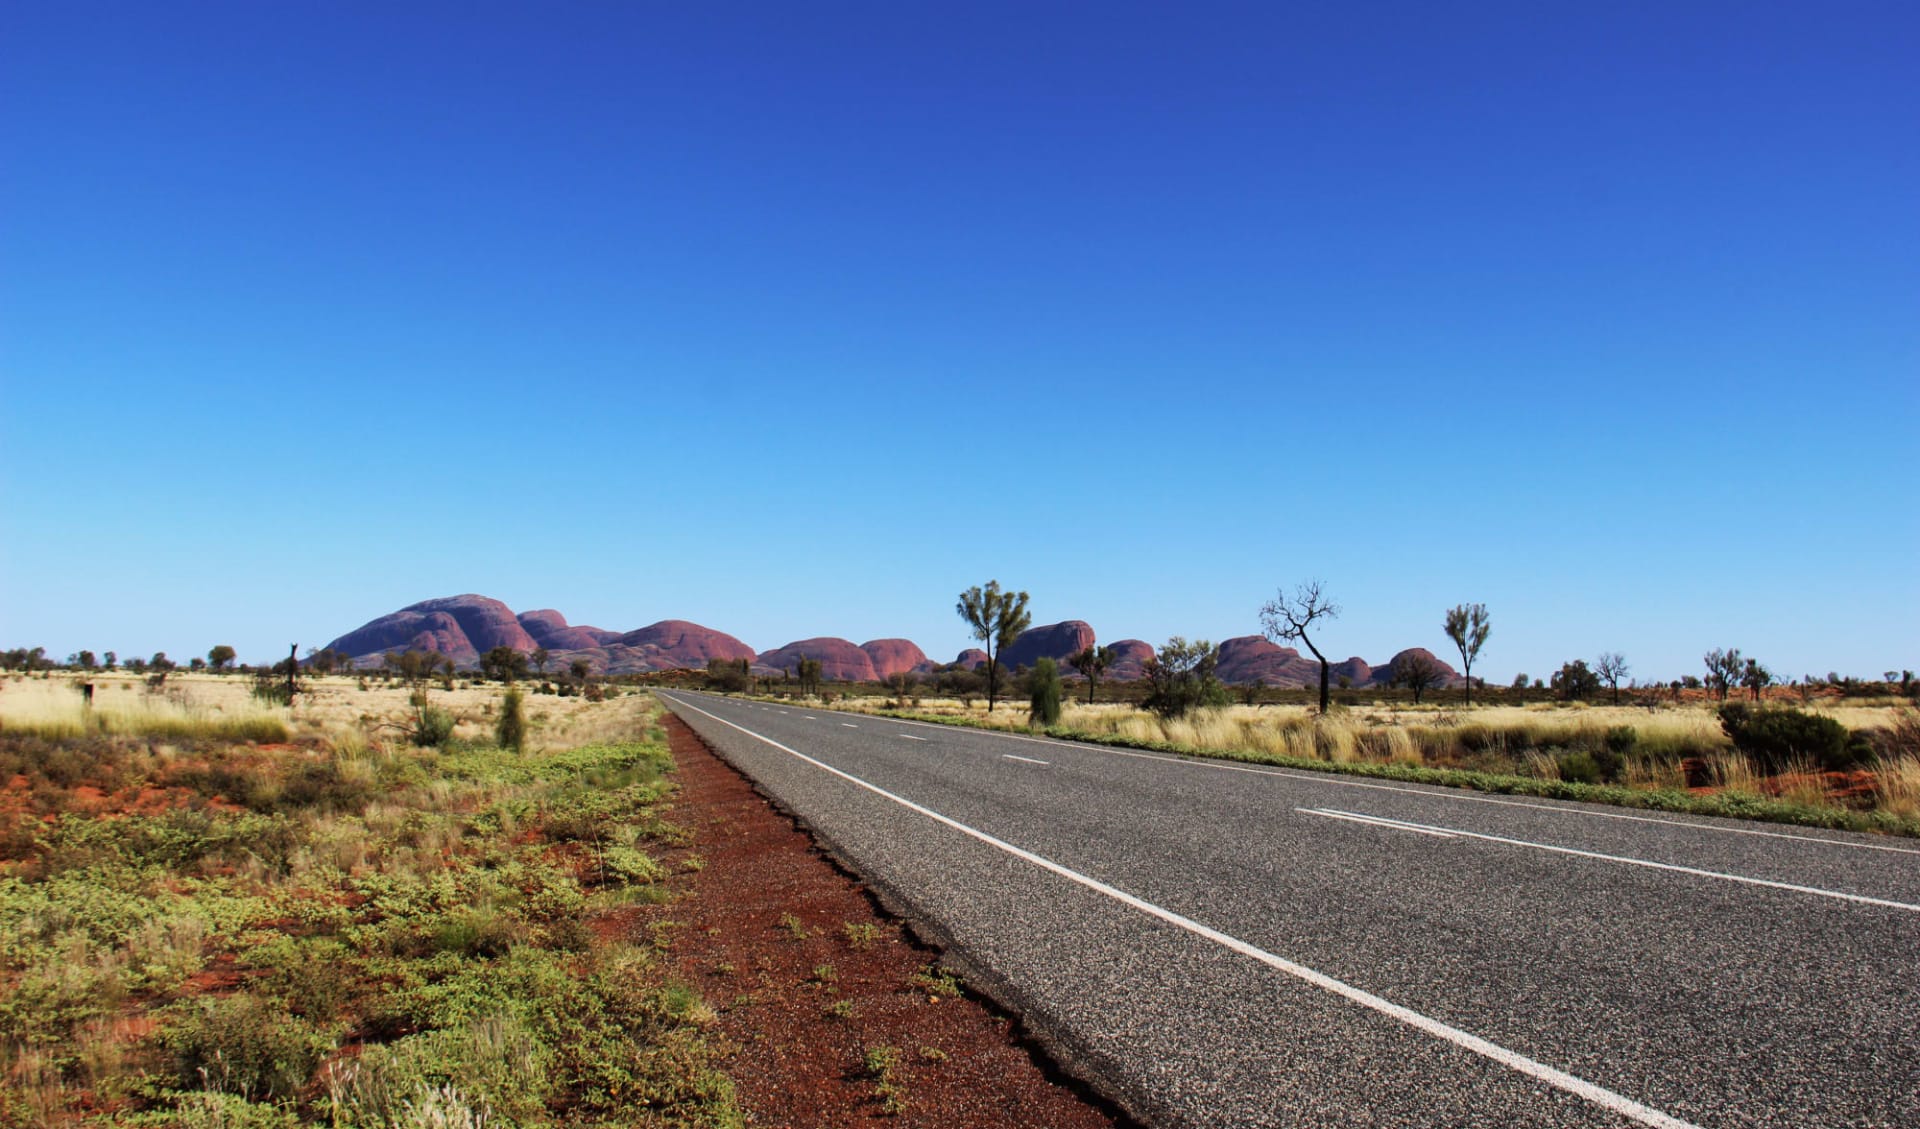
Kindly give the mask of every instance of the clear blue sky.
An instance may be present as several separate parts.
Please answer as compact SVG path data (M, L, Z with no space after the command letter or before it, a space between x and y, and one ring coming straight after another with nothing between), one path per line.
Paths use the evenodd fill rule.
M416 599L473 591L613 629L687 617L766 649L809 635L910 636L941 660L969 643L952 607L960 589L993 578L1031 591L1036 622L1086 618L1106 639L1249 635L1274 588L1318 575L1346 608L1322 645L1377 662L1411 644L1450 654L1439 624L1452 603L1487 602L1495 627L1480 670L1497 679L1619 649L1642 678L1694 672L1705 649L1735 644L1787 675L1920 666L1920 6L1907 3L988 5L8 4L0 25L0 644L190 656L227 641L253 660L318 643Z

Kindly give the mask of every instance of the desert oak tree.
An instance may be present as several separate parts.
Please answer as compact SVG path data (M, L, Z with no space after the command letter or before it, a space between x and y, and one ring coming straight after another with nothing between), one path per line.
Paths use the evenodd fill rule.
M1470 706L1472 682L1471 669L1490 632L1490 619L1484 604L1461 604L1447 611L1444 625L1446 633L1459 649L1463 662L1463 676L1466 688L1466 704Z
M973 637L983 643L988 656L987 669L988 713L993 709L997 684L997 655L1031 624L1028 608L1029 596L1026 592L1003 592L997 580L991 580L985 587L976 586L960 594L955 610L969 625Z
M1315 579L1297 586L1293 593L1278 592L1275 598L1263 605L1260 615L1264 634L1271 641L1297 641L1305 644L1320 664L1319 708L1324 715L1329 708L1329 662L1308 636L1308 629L1317 621L1337 618L1340 610L1325 593L1321 581Z

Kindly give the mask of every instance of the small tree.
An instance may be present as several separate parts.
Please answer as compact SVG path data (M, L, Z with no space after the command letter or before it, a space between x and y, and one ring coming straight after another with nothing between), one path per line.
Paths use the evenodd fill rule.
M707 663L707 683L709 688L725 693L745 692L751 688L752 682L749 659L731 660L715 657Z
M1529 687L1531 680L1529 675L1523 672L1517 674L1511 684L1511 689L1515 691L1524 691Z
M1447 611L1444 626L1446 633L1459 649L1463 662L1463 675L1466 680L1466 705L1471 705L1472 667L1490 632L1490 621L1485 604L1461 604Z
M1182 716L1199 707L1226 704L1226 690L1216 676L1218 648L1204 640L1189 642L1177 635L1144 664L1144 676L1150 691L1142 705L1166 718Z
M487 677L510 685L528 674L527 655L510 646L500 645L492 648L481 657L480 663L482 672Z
M1438 687L1444 683L1445 677L1438 662L1426 653L1416 650L1404 654L1394 663L1392 676L1395 682L1413 691L1415 705L1419 704L1425 690Z
M97 667L97 656L90 650L82 649L69 657L69 665L78 669L90 671Z
M1552 687L1565 701L1584 700L1597 694L1601 681L1583 660L1575 660L1566 664L1553 676Z
M537 646L531 653L530 657L533 665L542 679L544 679L545 668L551 657L548 649L543 646Z
M589 659L582 658L575 658L569 665L569 671L575 682L584 683L592 673L592 665Z
M919 688L919 678L910 671L900 671L887 676L884 681L885 687L893 694L895 702L904 709Z
M1324 592L1321 582L1316 579L1299 585L1291 595L1281 592L1263 606L1260 612L1264 635L1271 641L1298 641L1304 643L1320 664L1319 709L1323 715L1329 708L1329 679L1330 664L1308 635L1308 629L1317 621L1339 617L1340 610Z
M1028 680L1030 693L1030 723L1044 727L1057 724L1061 718L1063 689L1056 661L1049 657L1042 657L1037 662Z
M212 647L207 654L207 660L215 673L225 673L234 661L236 657L236 650L231 646L222 644Z
M822 664L820 660L802 656L796 664L796 676L800 684L800 690L803 696L816 696L819 692L819 686L822 673Z
M104 666L107 671L111 671L115 670L118 664L118 658L116 652L112 650L109 650L104 653Z
M1068 663L1088 681L1088 705L1094 704L1098 680L1115 660L1116 656L1112 646L1089 646L1069 657Z
M1737 648L1709 650L1703 658L1706 669L1705 685L1715 692L1721 702L1725 701L1731 688L1738 683L1744 668L1744 658Z
M1611 687L1613 704L1619 705L1619 683L1629 672L1630 668L1623 655L1616 652L1602 652L1597 658L1593 669L1599 678L1607 683Z
M1754 701L1761 701L1763 689L1773 683L1774 677L1771 671L1755 659L1748 658L1741 670L1740 677L1741 685L1750 690Z
M1025 592L1002 592L997 580L992 580L985 587L976 586L960 594L955 610L971 628L973 638L982 642L987 653L987 687L988 713L992 712L995 702L998 679L997 655L1032 623L1028 609L1029 595Z

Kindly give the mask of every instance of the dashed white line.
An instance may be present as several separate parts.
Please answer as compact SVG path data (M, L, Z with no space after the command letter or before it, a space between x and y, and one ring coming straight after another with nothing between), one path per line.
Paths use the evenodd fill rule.
M1643 1124L1661 1129L1696 1129L1700 1128L1639 1102L1312 969L1293 962L976 829L784 745L779 742L685 702L679 704L879 796L1074 883L1385 1016Z
M906 739L924 742L928 741L930 739L924 737L908 734L898 734L896 735Z
M1042 760L1010 754L1002 754L1003 758L1039 765L1049 765L1050 762Z
M1584 858L1630 865L1812 895L1911 912L1920 912L1919 905L1826 889L1660 862L1432 825L1420 824L1332 809L1295 808L1296 812L1432 835L1466 838L1534 849Z
M844 727L851 728L859 728L857 724L843 722L839 723Z
M1454 833L1398 821L1329 809L1308 809L1296 808L1294 811L1332 818L1340 820L1412 832L1439 838L1456 838Z

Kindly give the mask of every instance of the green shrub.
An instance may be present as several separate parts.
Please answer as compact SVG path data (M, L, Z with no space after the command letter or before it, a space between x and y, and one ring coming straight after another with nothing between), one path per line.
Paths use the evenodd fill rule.
M1051 726L1059 723L1062 711L1062 699L1063 689L1057 665L1052 658L1042 657L1037 662L1030 676L1030 723L1042 726Z
M1847 729L1833 719L1788 708L1751 707L1739 702L1720 707L1721 726L1738 751L1756 760L1766 772L1778 772L1797 761L1809 759L1830 770L1846 769L1860 756L1860 747L1850 743Z
M254 1100L292 1097L307 1083L333 1042L279 1005L246 993L220 999L199 999L183 1008L183 1018L162 1036L162 1043L172 1055L175 1080L181 1089L203 1089Z
M439 707L424 705L417 710L414 723L409 733L412 743L420 747L442 747L450 740L456 723L452 714Z
M502 699L500 715L496 724L496 741L502 748L520 751L524 748L526 733L526 724L523 707L523 696L517 688L509 688Z
M1601 767L1593 753L1582 750L1562 754L1557 760L1560 776L1563 781L1586 784L1597 784L1601 782L1603 773Z

